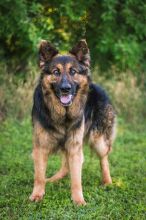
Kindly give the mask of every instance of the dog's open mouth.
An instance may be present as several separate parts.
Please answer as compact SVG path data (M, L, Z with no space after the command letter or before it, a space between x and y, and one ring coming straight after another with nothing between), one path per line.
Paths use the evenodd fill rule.
M60 97L60 101L63 106L70 106L72 103L72 99L73 95L69 94L67 95L61 95Z

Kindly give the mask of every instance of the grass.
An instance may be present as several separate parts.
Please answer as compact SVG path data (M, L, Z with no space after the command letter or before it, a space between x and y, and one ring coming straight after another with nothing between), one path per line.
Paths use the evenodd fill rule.
M83 168L83 185L84 197L88 204L84 207L78 207L73 204L70 198L70 182L69 177L66 178L57 183L48 183L46 187L46 194L42 202L36 203L31 203L28 199L33 187L33 163L31 159L31 152L32 148L31 143L31 128L30 119L26 119L20 122L14 119L8 119L0 125L0 173L1 177L0 186L1 195L0 204L0 219L4 220L9 219L32 220L36 219L71 220L81 219L85 220L92 219L101 219L134 220L141 220L146 219L146 134L146 129L141 127L138 129L128 125L125 125L120 119L118 135L113 151L110 157L111 174L113 178L113 185L105 187L101 186L100 179L100 169L98 161L95 155L91 155L89 149L85 146L85 160ZM60 167L60 160L58 155L51 157L48 163L47 175L50 176Z

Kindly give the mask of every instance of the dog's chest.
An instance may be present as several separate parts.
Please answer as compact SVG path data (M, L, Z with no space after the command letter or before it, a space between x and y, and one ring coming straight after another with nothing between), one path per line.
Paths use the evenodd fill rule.
M57 150L65 150L66 144L69 138L71 137L72 133L69 125L67 123L63 125L57 125L56 128L52 134L52 135L54 138L54 148L55 152Z
M68 117L65 117L67 118L62 121L53 122L49 128L47 128L43 127L41 123L37 121L35 121L34 128L35 141L36 143L34 144L38 145L38 144L43 147L47 147L49 151L55 152L56 151L61 150L65 150L69 147L73 145L77 142L79 142L83 139L82 138L84 131L84 117L75 119L73 120Z
M52 134L52 135L54 138L54 148L55 152L57 150L63 150L65 145L65 143L67 139L67 131L65 127L63 126L56 126L56 128Z
M64 150L70 146L67 145L71 145L68 143L72 143L77 141L75 140L78 139L78 133L84 133L84 130L82 129L83 119L79 119L76 121L66 121L61 125L57 125L56 124L55 129L50 135L55 138L52 139L54 143L54 148L53 146L54 151L59 150Z

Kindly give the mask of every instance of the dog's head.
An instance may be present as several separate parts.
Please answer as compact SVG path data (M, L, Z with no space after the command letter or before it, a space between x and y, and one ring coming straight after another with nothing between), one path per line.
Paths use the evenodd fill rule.
M59 100L60 102L63 106L67 106L71 105L78 91L83 90L83 85L84 87L87 83L88 84L89 75L90 59L89 50L86 41L84 40L79 41L77 45L72 48L67 55L60 55L57 49L52 46L51 44L46 41L43 40L40 45L39 54L39 65L42 70L42 75L46 90L51 90Z

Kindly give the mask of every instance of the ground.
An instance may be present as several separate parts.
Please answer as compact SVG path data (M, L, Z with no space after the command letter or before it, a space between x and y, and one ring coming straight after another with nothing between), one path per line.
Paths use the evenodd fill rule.
M20 122L14 119L8 119L0 125L0 173L1 177L0 186L1 195L0 204L0 219L4 220L7 219L31 220L48 219L59 220L76 220L81 219L86 220L94 219L101 220L105 219L128 220L141 220L146 219L146 129L142 127L138 128L125 124L123 120L119 120L119 124L118 135L111 154L110 159L111 175L113 178L113 185L104 187L101 185L100 178L100 171L99 162L94 154L92 154L86 145L84 150L85 160L83 168L83 186L84 196L87 203L86 207L78 207L73 204L70 198L70 181L69 176L57 183L48 183L46 187L46 194L42 202L36 203L30 202L28 198L31 193L33 185L33 163L31 157L31 121L29 118ZM51 176L60 167L60 160L59 156L52 156L48 163L47 177Z

